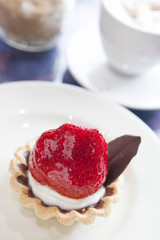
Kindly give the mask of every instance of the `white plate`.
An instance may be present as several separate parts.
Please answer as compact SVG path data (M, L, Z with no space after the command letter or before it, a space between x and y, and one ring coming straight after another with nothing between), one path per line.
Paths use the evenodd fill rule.
M0 110L1 114L0 121L0 194L0 239L11 240L26 240L31 239L36 240L67 239L74 240L103 239L118 240L131 239L129 240L142 239L148 240L153 239L159 239L160 235L159 229L160 203L160 173L159 175L160 163L159 159L160 153L160 146L159 141L152 131L142 122L127 110L107 100L103 97L77 87L66 85L54 85L53 83L39 82L20 82L0 85ZM29 139L40 134L42 131L59 126L65 122L70 122L90 127L96 127L108 133L114 138L124 134L133 134L142 136L142 143L138 153L125 173L125 183L122 189L121 201L113 206L111 215L107 218L97 218L95 222L91 225L87 226L77 223L70 227L65 227L58 223L56 219L44 221L37 218L32 210L21 207L17 200L19 195L8 188L9 179L8 166L11 159L16 148L24 144Z
M68 43L67 50L67 58L68 66L72 74L77 81L83 86L89 89L100 92L114 101L119 103L130 108L147 110L156 109L160 109L160 65L157 66L139 76L131 77L119 74L111 69L108 64L107 59L102 48L97 25L88 25L90 26L83 27L74 33Z

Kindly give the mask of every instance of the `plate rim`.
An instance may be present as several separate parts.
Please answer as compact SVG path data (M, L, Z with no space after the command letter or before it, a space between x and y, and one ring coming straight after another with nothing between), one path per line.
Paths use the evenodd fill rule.
M44 85L54 87L69 89L69 90L74 91L74 90L85 94L89 94L92 96L100 98L102 101L106 101L106 103L117 108L121 111L130 115L134 120L139 122L140 125L141 123L147 132L148 130L150 135L151 134L158 142L160 145L160 140L159 138L153 130L141 119L135 114L129 110L129 109L122 105L118 103L113 101L107 97L103 95L98 92L92 91L92 90L87 88L83 88L83 87L70 84L61 82L54 82L42 80L37 80L39 81L33 80L21 80L23 81L18 81L8 82L0 84L0 92L2 88L20 87L24 85L28 85L29 88L29 85Z

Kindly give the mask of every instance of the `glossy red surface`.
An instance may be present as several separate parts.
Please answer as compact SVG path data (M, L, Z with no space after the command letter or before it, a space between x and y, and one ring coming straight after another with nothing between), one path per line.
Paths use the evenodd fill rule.
M81 198L86 197L96 192L104 183L106 179L108 172L108 146L105 140L100 132L96 129L89 129L80 127L70 124L65 124L54 130L50 130L42 134L40 138L37 141L35 146L30 155L29 162L29 168L31 173L35 180L44 185L47 185L62 195L72 198L78 199Z

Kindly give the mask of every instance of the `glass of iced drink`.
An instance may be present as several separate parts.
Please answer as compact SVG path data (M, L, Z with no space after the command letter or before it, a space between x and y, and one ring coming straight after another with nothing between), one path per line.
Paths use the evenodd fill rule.
M18 49L28 51L33 51L33 52L46 50L50 48L55 45L60 34L64 26L64 24L73 6L74 0L0 0L0 38L7 44Z

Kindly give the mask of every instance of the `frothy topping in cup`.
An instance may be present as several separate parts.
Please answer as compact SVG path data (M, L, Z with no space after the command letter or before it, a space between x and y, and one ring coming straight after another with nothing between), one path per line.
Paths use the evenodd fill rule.
M120 20L125 23L137 28L150 32L156 33L160 33L160 1L158 0L114 0L110 1L106 1L107 5L106 3L107 9L108 9Z

